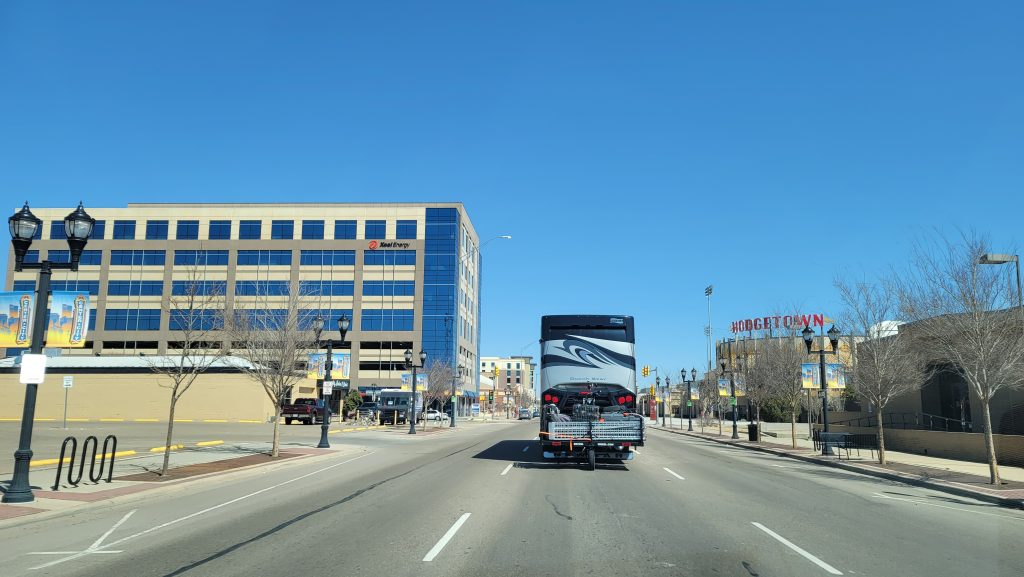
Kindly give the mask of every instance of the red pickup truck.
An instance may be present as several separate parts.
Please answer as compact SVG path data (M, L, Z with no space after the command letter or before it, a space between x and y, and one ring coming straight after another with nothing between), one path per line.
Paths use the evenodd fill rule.
M295 399L294 403L283 405L281 414L285 419L285 424L291 424L295 421L299 421L309 425L315 424L323 421L324 413L324 405L322 399L310 398Z

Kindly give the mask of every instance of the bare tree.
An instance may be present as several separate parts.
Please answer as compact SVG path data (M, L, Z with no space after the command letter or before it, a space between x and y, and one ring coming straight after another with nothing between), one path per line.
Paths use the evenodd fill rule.
M779 334L764 340L757 362L757 373L764 383L764 397L778 400L790 413L792 448L796 448L796 420L806 395L800 376L801 364L807 359L803 343L796 335L794 329L783 329Z
M1020 387L1024 382L1024 327L1018 311L1009 309L1015 295L998 267L982 266L979 261L988 248L988 241L975 233L962 233L956 242L940 234L929 242L917 244L909 274L899 279L899 298L904 319L914 323L908 328L928 356L927 361L945 364L964 380L980 401L986 450L992 485L1000 483L990 410L991 399L1000 391Z
M711 372L707 372L697 384L698 401L700 412L700 424L702 433L705 426L710 424L708 414L711 409L719 400L719 394L717 384L717 377L715 373Z
M311 322L316 312L304 308L311 300L290 290L287 295L257 294L252 304L241 309L236 306L235 313L226 319L230 321L227 331L238 354L250 363L242 369L250 378L261 386L274 408L274 425L271 457L279 457L280 436L279 425L282 404L289 398L292 388L307 376L303 367L308 360L308 353L317 349L316 337L311 328Z
M187 276L182 285L173 289L171 295L163 300L161 309L169 319L169 326L175 337L166 356L146 357L150 370L163 378L158 381L160 386L170 389L167 427L163 459L160 475L167 475L173 438L176 404L188 392L199 376L225 356L219 333L223 325L224 285L216 281L204 281L198 268L194 266L187 271Z
M454 378L454 374L450 362L434 359L430 363L427 373L427 387L424 393L424 409L430 407L434 402L438 403L442 410L444 405L451 395L451 384Z
M877 431L879 447L879 464L886 464L883 411L890 401L900 396L919 389L930 376L923 356L918 353L910 337L896 328L894 320L899 314L898 295L892 284L886 281L875 284L859 283L853 284L837 278L835 284L845 308L840 323L855 335L863 335L865 340L857 344L856 360L853 364L848 385L857 397L874 405L877 412Z

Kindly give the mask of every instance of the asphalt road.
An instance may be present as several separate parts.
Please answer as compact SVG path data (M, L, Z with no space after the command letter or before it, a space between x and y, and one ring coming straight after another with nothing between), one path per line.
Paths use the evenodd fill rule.
M408 576L657 575L814 576L835 574L893 576L1024 575L1024 513L900 484L654 430L635 462L599 465L597 472L542 461L535 440L537 421L526 424L466 426L456 432L412 438L401 434L369 432L335 455L149 495L140 499L81 510L68 518L56 518L0 529L0 573L14 575L137 576L368 575Z

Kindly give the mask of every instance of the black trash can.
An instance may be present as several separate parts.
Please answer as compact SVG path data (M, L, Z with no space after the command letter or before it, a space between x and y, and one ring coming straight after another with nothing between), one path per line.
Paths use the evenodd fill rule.
M757 442L758 438L758 424L752 423L748 425L748 440Z

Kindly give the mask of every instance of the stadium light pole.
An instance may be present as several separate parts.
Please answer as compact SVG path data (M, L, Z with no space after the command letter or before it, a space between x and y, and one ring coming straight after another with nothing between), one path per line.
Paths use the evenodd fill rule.
M64 231L70 251L69 262L54 262L46 259L34 264L24 262L28 250L35 236L42 226L42 221L31 212L27 201L20 211L9 217L9 228L15 253L15 272L27 269L40 271L37 286L32 321L33 325L29 350L30 355L42 355L44 345L44 334L49 323L49 309L50 282L53 268L77 271L81 255L93 231L95 220L86 213L81 202L77 209L64 218ZM14 452L15 462L12 480L2 499L2 503L20 503L31 502L35 499L29 480L29 468L32 455L31 444L38 387L38 383L27 383L26 387L18 449Z

